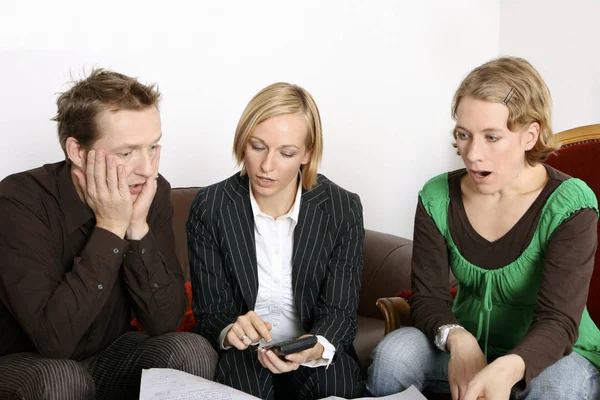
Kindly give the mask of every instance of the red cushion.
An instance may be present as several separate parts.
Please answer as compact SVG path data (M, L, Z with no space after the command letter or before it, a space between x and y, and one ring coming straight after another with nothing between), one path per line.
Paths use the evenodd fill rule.
M401 291L396 294L396 297L399 297L403 298L407 301L409 300L412 294L412 291L410 290L403 290L405 291ZM449 290L452 297L453 298L455 298L456 295L458 290L458 287L451 287Z
M191 332L195 326L196 322L192 310L192 294L191 281L185 282L188 304L183 318L179 325L175 330L177 332ZM133 319L130 324L139 330L143 331L144 329L142 325L136 320L138 319Z
M599 200L600 198L600 174L598 174L598 167L600 164L600 141L588 141L565 146L547 160L547 164L571 176L583 180L594 192ZM600 325L600 250L595 253L595 267L591 280L587 303L587 307L590 314L595 323ZM600 223L598 226L598 236L600 239Z

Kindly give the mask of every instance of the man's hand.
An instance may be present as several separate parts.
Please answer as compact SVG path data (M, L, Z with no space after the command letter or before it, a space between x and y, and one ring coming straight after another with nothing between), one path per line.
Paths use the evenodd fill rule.
M523 359L519 356L514 354L504 356L500 357L477 373L470 383L464 396L464 400L474 400L484 398L487 400L508 400L513 386L523 378L525 371L525 364Z
M158 169L160 159L161 145L156 145L154 157L152 160L152 167L153 174L143 185L142 190L133 204L133 209L131 221L127 229L126 236L128 239L139 240L145 236L149 230L149 227L147 223L147 216L157 190Z
M450 353L450 360L448 366L448 379L452 397L453 400L463 400L470 382L477 373L486 367L487 362L474 336L465 329L455 328L450 331L447 342L447 347Z
M268 344L272 339L270 332L272 327L271 323L263 321L258 314L253 311L250 311L246 314L238 317L235 323L231 326L224 339L224 346L227 347L232 346L240 350L244 350L250 345L258 342L263 338Z
M86 202L95 214L96 220L96 226L107 230L123 238L130 224L133 211L133 206L124 167L116 164L114 155L106 155L105 149L89 150L87 155L85 172L79 169L73 169Z

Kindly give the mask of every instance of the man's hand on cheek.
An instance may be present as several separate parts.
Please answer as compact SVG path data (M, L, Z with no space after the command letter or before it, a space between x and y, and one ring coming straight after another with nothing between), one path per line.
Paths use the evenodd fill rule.
M149 227L147 223L147 216L157 190L158 172L160 157L161 146L157 146L155 149L155 154L152 160L152 169L153 173L146 181L143 185L141 191L133 204L133 209L131 222L127 231L127 238L134 240L140 240L146 235L149 230Z
M85 169L74 169L73 172L77 180L85 201L95 214L97 226L112 232L123 239L130 223L133 211L133 206L124 167L116 164L115 157L107 154L103 149L96 149L88 152L85 162Z

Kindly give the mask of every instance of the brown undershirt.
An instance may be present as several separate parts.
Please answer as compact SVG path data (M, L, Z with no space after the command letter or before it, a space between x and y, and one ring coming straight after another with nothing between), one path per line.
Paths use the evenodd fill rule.
M564 221L551 235L546 251L544 262L544 270L537 298L537 307L529 330L516 347L507 354L516 354L522 357L526 364L525 385L547 367L572 351L572 347L578 338L578 327L587 298L590 279L594 266L594 256L597 245L597 215L595 210L586 208L576 212ZM479 235L470 224L463 205L461 189L461 179L466 172L462 169L448 174L450 203L449 208L449 228L457 248L465 259L481 268L490 270L504 267L518 258L529 244L536 230L541 213L548 198L559 185L570 177L545 164L549 177L548 182L531 206L516 224L500 239L490 242ZM439 326L450 323L458 323L451 310L453 302L448 290L449 274L449 264L446 242L419 199L415 220L412 266L412 285L411 310L414 326L425 332L432 341Z

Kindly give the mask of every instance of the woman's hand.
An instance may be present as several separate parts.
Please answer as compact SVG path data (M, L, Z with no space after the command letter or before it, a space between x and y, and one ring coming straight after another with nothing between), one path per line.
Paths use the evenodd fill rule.
M318 341L312 348L304 350L300 352L286 355L284 360L280 359L272 350L258 349L258 359L262 365L273 373L278 374L292 371L297 369L302 364L306 362L322 358L324 348ZM311 336L309 335L304 335L300 337Z
M258 359L261 364L270 371L275 374L278 374L292 371L297 369L301 364L301 363L291 361L287 361L280 359L273 351L260 348L257 349L258 353Z
M467 330L459 328L455 328L450 331L447 341L447 347L450 353L450 360L448 366L448 379L452 397L453 400L462 400L467 392L469 384L479 371L483 370L486 366L487 362L483 353L480 348L478 343L474 336Z
M520 356L514 354L510 354L497 359L477 373L473 379L469 382L467 391L464 396L464 400L476 400L483 397L487 400L508 400L513 386L523 378L525 371L525 364L523 360Z
M235 323L231 326L224 339L224 346L227 347L233 346L239 350L245 350L250 345L258 342L263 338L268 344L272 339L270 332L272 327L271 323L263 321L258 314L253 311L250 311L244 315L238 317Z
M290 354L286 356L286 360L302 364L306 362L314 360L321 359L324 351L324 347L321 343L317 342L312 348L304 350L298 353ZM311 336L310 334L306 334L301 336L300 338Z

